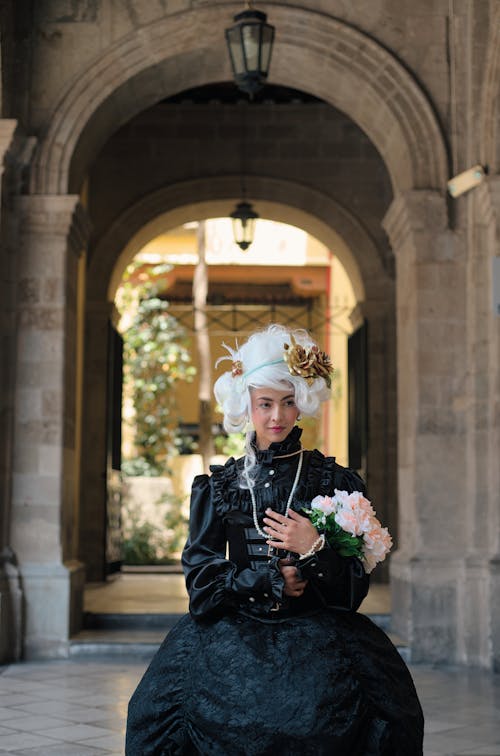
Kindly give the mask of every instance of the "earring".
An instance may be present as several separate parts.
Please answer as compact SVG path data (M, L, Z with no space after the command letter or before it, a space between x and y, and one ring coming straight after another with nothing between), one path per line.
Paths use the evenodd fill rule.
M297 417L297 421L300 421L302 419L300 413Z

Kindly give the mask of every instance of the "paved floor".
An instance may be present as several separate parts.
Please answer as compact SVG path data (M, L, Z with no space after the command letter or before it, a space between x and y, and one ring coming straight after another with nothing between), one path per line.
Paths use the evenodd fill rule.
M165 631L126 628L127 615L185 612L187 601L182 575L118 574L106 584L89 584L85 592L85 610L96 614L121 615L122 630L104 632L102 638L92 629L80 634L96 640L95 648L114 648L113 656L85 656L64 660L15 664L0 669L0 756L90 756L94 754L122 755L128 701L147 664L144 649L148 654L159 642ZM500 675L493 676L483 672L459 669L435 669L414 664L411 668L426 716L425 756L500 756ZM387 586L373 585L361 609L370 614L389 614L390 596ZM142 647L142 658L130 655L133 648L137 652ZM119 655L125 647L129 649L125 657ZM81 644L84 653L89 653L87 646Z
M146 665L145 661L103 658L92 658L18 664L0 668L0 756L90 756L95 753L122 756L127 702ZM411 669L426 716L425 756L500 756L500 676L477 671L458 669L433 669L427 666L413 665Z

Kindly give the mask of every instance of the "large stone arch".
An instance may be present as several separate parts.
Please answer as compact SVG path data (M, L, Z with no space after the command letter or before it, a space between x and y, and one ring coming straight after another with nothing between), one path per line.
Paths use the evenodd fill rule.
M227 215L239 195L240 184L237 176L221 176L187 181L163 188L146 196L130 207L116 219L92 250L88 284L92 298L112 300L124 268L141 247L157 235L190 220ZM363 302L370 294L370 286L378 279L386 274L376 245L360 221L331 197L304 185L268 177L247 177L247 187L250 197L261 217L298 225L333 250L343 265L352 283L357 302Z
M82 512L81 527L83 556L91 579L99 579L102 574L100 547L101 538L96 538L96 523L103 522L102 511L103 504L102 479L105 454L104 422L106 400L103 380L107 358L107 324L113 309L114 295L124 269L136 253L153 238L187 221L226 215L239 197L240 183L236 176L221 176L182 182L151 193L132 205L113 222L91 250L87 278L87 342L85 360L86 368L84 396L85 412L82 448ZM369 322L368 352L371 365L369 379L372 397L369 409L372 431L368 460L371 491L384 509L384 519L396 523L396 469L395 450L396 436L395 377L394 280L385 268L377 246L359 220L329 196L298 183L266 177L249 177L247 184L249 197L262 217L299 226L327 245L339 258L351 280L361 313ZM382 463L390 454L391 445L394 451L390 465ZM378 423L378 417L385 413L385 424ZM384 469L383 477L376 472Z
M272 82L312 93L349 115L370 137L387 165L395 193L412 188L444 189L448 173L446 149L441 129L430 102L413 77L388 50L367 35L329 15L301 8L271 5L267 10L278 31L272 63ZM179 13L145 26L115 43L76 81L72 81L55 109L34 161L31 182L32 193L55 194L78 191L89 162L113 131L147 106L184 89L231 78L222 33L232 13L241 9L238 2L223 6L205 8Z

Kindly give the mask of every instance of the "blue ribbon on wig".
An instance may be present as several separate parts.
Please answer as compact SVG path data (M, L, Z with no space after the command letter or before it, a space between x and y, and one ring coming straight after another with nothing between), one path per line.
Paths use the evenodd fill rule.
M244 373L240 376L244 379L248 378L248 376L260 369L269 366L280 364L284 362L283 358L280 359L268 362L257 366Z

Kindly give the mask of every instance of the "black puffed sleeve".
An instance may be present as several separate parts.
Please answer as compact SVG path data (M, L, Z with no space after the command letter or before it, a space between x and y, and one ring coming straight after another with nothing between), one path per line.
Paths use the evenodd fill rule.
M312 556L297 562L297 567L301 576L309 581L310 588L314 591L321 603L325 607L352 611L356 611L368 593L369 585L369 577L366 573L360 560L354 557L341 557L327 542L324 548ZM328 495L333 495L334 489L345 490L349 493L357 491L365 494L366 488L362 478L354 471L336 464L332 457L325 460L325 476L330 479Z
M194 479L191 497L189 536L182 555L182 562L190 601L189 605L190 613L196 618L212 615L243 606L248 603L254 609L259 608L265 613L282 599L284 583L279 567L277 558L261 564L256 568L246 568L238 571L236 564L226 558L226 540L223 520L213 503L211 479L205 474Z

